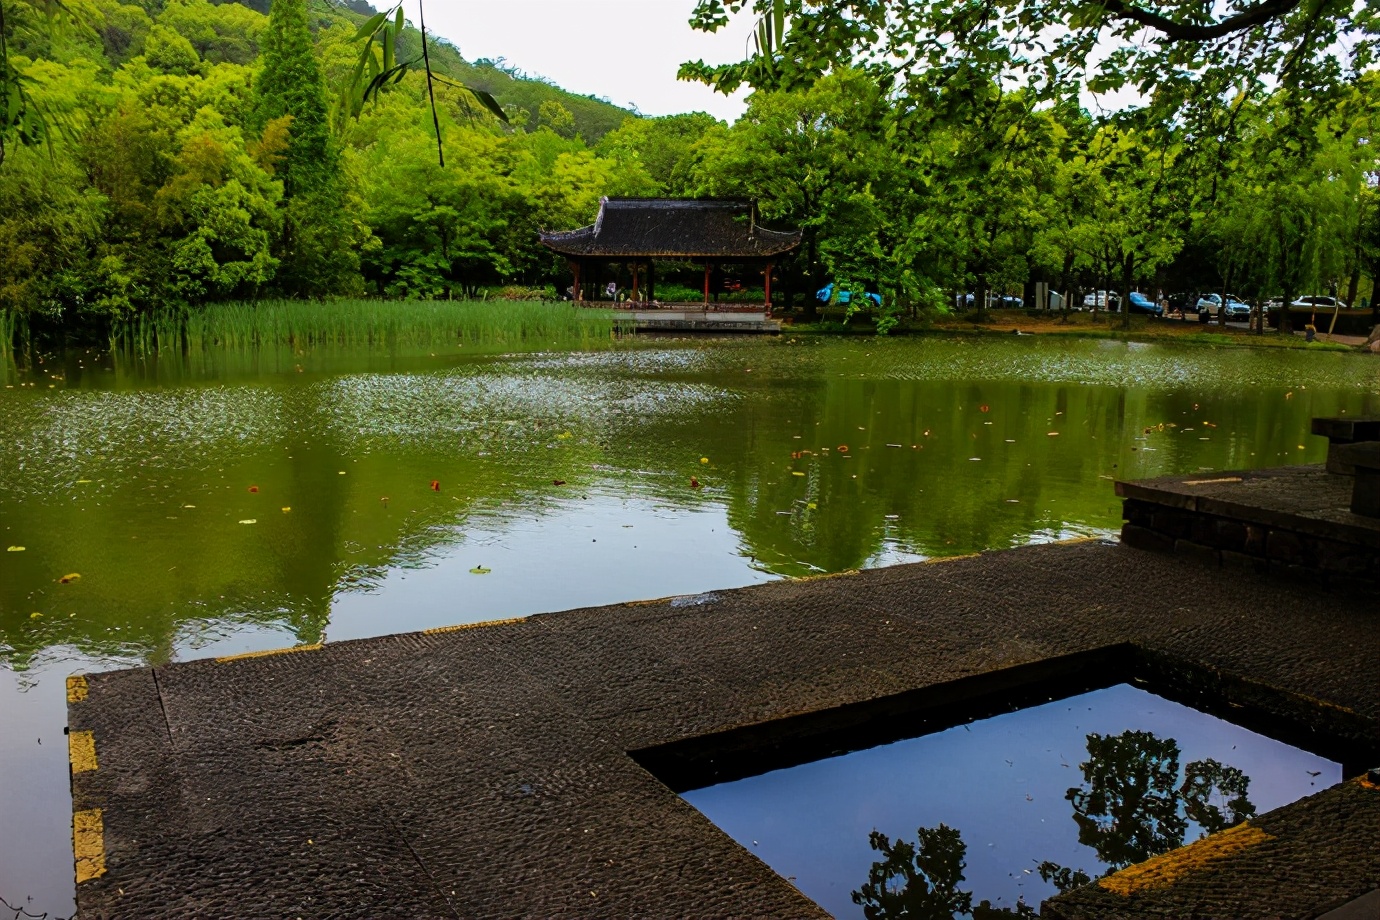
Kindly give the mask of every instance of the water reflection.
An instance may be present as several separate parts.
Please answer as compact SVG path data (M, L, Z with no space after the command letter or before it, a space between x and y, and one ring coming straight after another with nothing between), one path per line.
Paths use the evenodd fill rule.
M1161 738L1148 731L1129 730L1113 736L1092 732L1086 736L1087 760L1079 764L1084 783L1065 792L1078 832L1078 842L1092 849L1101 865L1098 878L1182 846L1191 827L1199 829L1199 837L1232 827L1256 815L1248 794L1250 779L1243 771L1210 758L1189 762L1180 777L1180 747L1173 738ZM866 882L850 895L868 920L945 920L960 916L983 918L1037 916L1033 907L1019 901L1010 908L994 907L987 899L973 906L973 893L962 890L967 848L958 830L941 823L934 828L918 827L916 843L891 839L874 828L868 843L882 857L871 865ZM1038 875L1061 893L1092 882L1094 874L1046 860L1038 863Z
M1160 846L1169 847L1290 802L1341 781L1341 765L1133 687L1120 685L903 740L683 793L686 801L835 917L916 916L925 904L1019 913L1073 884L1088 881Z
M874 830L869 837L870 846L883 856L871 866L867 883L852 894L853 902L861 907L867 920L950 920L968 915L976 920L993 920L1000 917L1035 917L1035 911L1023 902L1012 908L995 907L986 899L973 906L973 894L958 887L963 882L967 847L957 830L941 824L934 828L919 827L915 844L899 839L892 843L886 835Z

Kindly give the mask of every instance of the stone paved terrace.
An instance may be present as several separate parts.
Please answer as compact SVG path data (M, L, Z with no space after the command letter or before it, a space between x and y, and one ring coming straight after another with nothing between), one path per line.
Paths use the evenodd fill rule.
M1216 564L1258 572L1272 571L1285 576L1374 589L1380 576L1380 518L1365 517L1350 511L1353 477L1329 473L1321 464L1278 468L1169 477L1116 484L1127 521L1121 534L1124 542L1139 548L1173 552Z
M1099 684L1138 676L1184 700L1198 694L1232 710L1243 724L1258 719L1341 759L1353 776L1380 752L1380 617L1375 593L1202 566L1111 542L1027 548L684 598L571 611L488 625L330 644L289 653L183 663L74 678L68 685L81 917L821 916L820 910L642 767L649 762L671 783L799 757L813 747L903 721L941 720L1036 684ZM1274 847L1227 846L1212 859L1180 859L1166 884L1122 894L1103 888L1048 908L1057 917L1316 917L1380 889L1380 792L1354 781L1252 822Z

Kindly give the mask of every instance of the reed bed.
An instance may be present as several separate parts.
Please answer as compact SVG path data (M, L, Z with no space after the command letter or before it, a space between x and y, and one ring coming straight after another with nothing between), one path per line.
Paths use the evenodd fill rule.
M408 351L460 347L468 351L518 351L596 347L607 344L626 328L627 320L607 311L557 303L490 301L394 301L341 299L325 301L281 300L216 304L190 311L153 314L122 324L112 331L112 349L150 354L175 350L188 352L286 347L301 351L334 349Z

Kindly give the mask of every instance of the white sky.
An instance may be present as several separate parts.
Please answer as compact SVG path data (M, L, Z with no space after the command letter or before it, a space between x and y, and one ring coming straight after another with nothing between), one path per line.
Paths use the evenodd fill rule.
M742 60L753 23L751 16L737 16L729 26L712 35L692 30L688 22L696 0L431 0L426 6L428 32L450 40L467 60L506 58L506 63L534 76L542 76L573 93L606 97L614 104L636 109L647 116L704 111L731 123L744 111L745 90L729 98L701 84L676 81L676 73L681 62L702 59L711 64ZM418 21L416 0L406 0L406 15L415 25ZM380 10L388 5L374 0Z

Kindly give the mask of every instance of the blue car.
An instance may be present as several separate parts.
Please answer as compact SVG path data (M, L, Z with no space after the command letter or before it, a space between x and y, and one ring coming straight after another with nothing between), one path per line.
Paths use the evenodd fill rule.
M1163 315L1163 307L1139 292L1131 292L1128 296L1128 312L1158 316Z
M835 288L835 284L831 282L817 292L817 299L825 303L830 302L834 295ZM868 292L864 296L873 302L875 306L880 307L882 304L882 299L879 294ZM844 291L839 294L838 301L839 304L848 304L851 299L851 292Z

